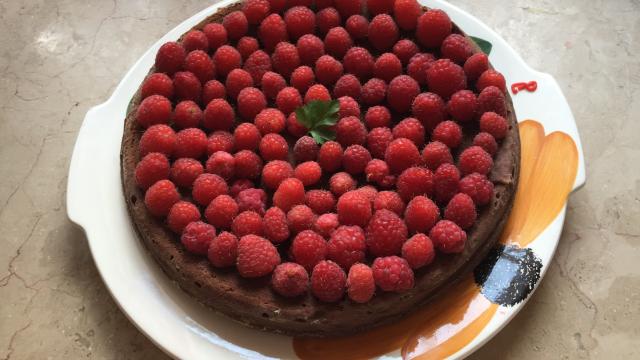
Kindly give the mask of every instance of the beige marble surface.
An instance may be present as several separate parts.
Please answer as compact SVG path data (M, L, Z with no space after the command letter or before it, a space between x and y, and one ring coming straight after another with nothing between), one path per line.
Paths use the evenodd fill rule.
M126 71L154 41L185 18L210 4L201 0L109 1L100 0L68 1L32 1L0 0L0 341L0 359L71 358L163 358L163 354L130 323L114 303L96 271L84 234L67 220L64 200L69 160L77 131L88 108L105 101ZM640 358L638 343L640 336L640 158L640 4L639 0L482 1L455 1L457 5L471 12L501 34L535 68L551 73L558 80L572 107L581 132L587 163L587 185L571 196L566 228L551 269L528 305L505 330L472 357L476 359L513 358Z

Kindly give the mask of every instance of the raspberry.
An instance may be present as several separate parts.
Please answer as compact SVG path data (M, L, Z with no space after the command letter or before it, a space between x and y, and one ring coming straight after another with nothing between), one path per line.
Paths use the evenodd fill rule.
M378 14L371 20L368 31L368 38L374 48L380 51L389 51L397 41L399 36L399 31L398 27L391 16L387 14Z
M198 159L205 154L207 146L207 136L203 131L197 128L190 128L179 131L176 135L176 142L174 154L177 158L191 158Z
M196 178L193 184L192 196L195 202L203 206L207 206L215 198L220 195L224 195L228 193L228 188L227 184L223 178L217 175L205 173Z
M489 173L493 165L493 161L490 155L485 150L478 146L471 146L463 151L460 155L458 167L463 175L470 174L476 172L485 175Z
M402 64L398 57L392 53L384 53L378 57L374 65L374 74L376 77L388 82L392 80L396 77L402 74Z
M489 68L488 58L487 55L482 52L478 52L470 56L465 62L464 67L464 71L469 81L475 81L479 78L481 74Z
M135 171L135 180L137 185L142 189L146 189L159 180L167 179L169 177L170 165L166 155L159 153L149 153L141 159L136 166Z
M367 133L366 128L359 118L354 116L351 116L340 119L336 125L335 131L336 135L336 141L338 142L343 146L347 146L356 144L361 145L365 144Z
M290 234L289 228L286 215L280 208L276 207L272 207L266 211L263 218L264 232L265 237L273 243L277 244L281 243L285 241L289 238Z
M168 123L171 117L172 108L171 103L168 99L160 95L152 95L142 100L136 111L136 120L139 125L143 127L149 127L156 124L164 124Z
M452 95L447 105L448 113L456 120L460 122L468 122L475 118L476 111L477 105L477 100L476 95L472 92L468 90L460 90Z
M384 161L377 159L373 159L368 162L364 170L367 182L372 182L379 183L383 181L385 177L389 175L389 170L388 166Z
M339 265L344 269L348 269L355 263L364 261L366 248L365 235L361 227L357 226L340 226L332 232L330 239L327 244L327 258L333 261Z
M448 15L443 11L439 9L430 9L419 17L417 21L416 36L422 45L429 48L436 48L440 47L443 41L452 31L452 23Z
M395 44L392 49L393 54L400 60L402 65L408 65L411 58L419 52L418 46L412 41L408 39L402 39Z
M204 83L211 79L215 77L215 68L214 64L212 60L206 52L201 50L194 50L189 53L185 59L184 68L195 75L201 83Z
M257 50L250 55L247 59L244 65L244 69L250 74L255 84L259 84L261 81L265 73L272 70L272 66L271 59L267 53L261 50Z
M233 178L235 171L235 161L234 157L230 153L222 151L218 151L210 156L206 163L206 171L209 173L215 174L220 176L226 180L230 180Z
M203 85L202 92L202 103L208 105L212 100L217 99L224 99L226 96L226 89L224 85L220 81L216 80L210 80Z
M338 216L334 213L327 213L319 216L316 220L314 226L314 230L321 235L325 237L329 237L334 230L340 225L339 223Z
M339 218L341 224L348 225L357 225L363 227L365 226L371 217L372 213L371 207L371 203L360 191L349 191L340 196L337 203L337 211Z
M477 206L482 206L488 204L493 197L494 187L492 182L488 180L486 176L477 173L473 173L466 176L459 182L459 191L468 195L469 195Z
M374 187L370 185L366 185L357 189L357 191L361 193L369 202L373 202L377 194L377 189Z
M155 62L155 67L158 72L167 73L168 75L172 75L176 72L182 69L186 55L186 51L182 45L176 42L167 42L161 46L156 55Z
M350 47L344 56L343 65L346 73L351 73L363 80L369 79L373 73L374 65L375 65L373 57L367 49L360 47Z
M414 274L407 261L401 257L395 256L388 256L386 257L380 257L375 259L372 265L372 271L376 285L384 291L391 292L402 292L413 288L414 284Z
M273 13L278 13L284 10L287 6L287 0L268 0L270 4L270 11Z
M261 189L250 188L240 191L237 196L236 199L240 213L241 212L250 210L255 212L262 216L265 212L265 208L267 199L266 193Z
M283 131L285 127L286 120L284 114L277 109L271 108L266 108L259 113L254 120L255 125L262 135L265 135L271 133L278 133Z
M355 181L348 173L344 172L338 172L331 176L329 180L329 186L331 191L334 195L338 197L347 192L355 189L356 185Z
M424 148L422 156L423 157L423 161L428 168L432 170L436 170L441 164L448 163L453 163L453 159L450 151L448 147L440 141L435 141L430 143Z
M170 157L174 152L176 144L176 134L169 126L162 124L150 126L142 135L139 144L139 152L142 157L152 152L158 152Z
M286 24L280 15L273 13L266 17L261 23L258 29L258 37L261 41L267 51L273 51L277 44L283 41L287 41L288 37Z
M202 89L201 83L198 79L193 73L185 71L175 72L173 79L176 97L177 99L182 100L187 100L200 101Z
M262 218L259 214L253 211L245 211L239 213L233 220L231 226L232 231L236 236L241 237L252 234L262 236L264 228Z
M238 247L238 254L236 264L238 271L242 277L249 278L261 277L271 273L281 260L277 250L274 245L267 240L260 236L252 235L245 235L239 240Z
M504 77L501 73L496 71L492 69L488 69L481 74L478 79L476 85L477 90L481 91L489 86L494 86L501 90L503 93L506 92L506 81Z
M306 92L309 88L309 87L315 83L315 76L312 69L307 66L301 66L296 68L291 75L290 82L292 86L302 93Z
M341 23L341 19L340 15L336 9L332 7L324 8L316 13L316 24L318 28L320 34L324 35L331 29L335 27L339 27ZM318 6L317 2L316 4L317 8Z
M273 133L269 133L263 137L260 142L259 147L260 154L265 161L278 160L286 160L288 156L288 145L285 139L281 135Z
M480 118L480 131L488 133L498 140L503 139L507 134L509 126L505 118L499 115L494 112L485 112Z
M293 112L299 107L302 106L302 98L298 90L293 87L286 87L279 91L276 98L276 104L279 110L283 112L286 116Z
M211 201L205 210L205 217L209 223L219 229L230 229L233 220L239 212L239 207L235 200L230 195L219 195Z
M168 99L172 98L174 93L174 89L173 82L170 77L163 73L155 73L148 76L145 80L141 87L140 94L141 92L141 98L144 99L152 95L159 95L163 96Z
M345 23L345 27L347 31L354 39L358 40L366 38L368 34L369 30L369 22L367 18L361 15L357 14L351 16L347 19Z
M473 51L471 45L463 35L457 34L449 34L443 41L441 47L441 53L443 58L447 58L456 63L460 64L464 64L467 59L473 54Z
M225 131L216 131L212 133L208 140L207 149L207 154L209 156L218 151L233 152L235 146L234 141L233 135Z
M483 114L486 112L494 112L501 116L506 117L507 113L505 98L504 94L501 90L494 86L488 86L482 90L478 97L478 101L477 114Z
M333 210L336 202L335 198L331 192L324 190L311 190L306 193L305 198L305 202L308 207L312 209L314 213L318 214L322 214L330 212Z
M200 123L203 118L203 112L195 102L189 100L180 102L176 106L174 112L173 120L175 125L180 128L185 128L198 127Z
M450 148L455 148L459 146L462 140L462 130L460 126L456 123L452 121L443 121L437 125L434 129L432 133L432 140L442 142Z
M279 92L286 87L286 82L281 75L271 71L269 71L263 75L261 82L261 87L266 96L271 100L275 100Z
M217 73L221 76L225 76L232 70L236 68L241 68L242 58L239 52L234 48L228 45L222 45L214 52L213 58L215 65Z
M308 133L308 129L303 125L297 121L297 117L294 111L290 113L286 121L287 131L290 135L294 136L294 138L298 138L303 136Z
M300 59L297 48L293 45L287 42L281 42L276 46L271 58L274 70L281 74L283 77L288 78L291 74L300 64Z
M257 114L263 110L267 106L265 95L258 89L253 87L249 87L242 90L241 91L238 96L237 103L238 112L240 116L248 120L253 120Z
M343 157L343 166L345 170L352 175L356 175L362 173L367 165L370 160L371 162L371 155L367 149L360 145L350 145L345 151Z
M315 66L315 72L318 82L327 86L333 85L343 74L343 67L341 63L329 55L323 55L316 61Z
M241 150L234 155L235 161L236 162L235 171L236 177L242 179L244 178L249 179L255 179L260 175L262 168L263 163L259 156L253 152L249 150Z
M408 230L412 233L427 233L435 224L439 220L440 214L439 208L437 206L434 202L425 196L420 195L414 197L407 205L404 218Z
M369 14L374 15L381 14L385 13L388 14L393 12L394 4L394 0L366 0L366 4Z
M429 235L434 245L440 252L447 253L461 253L464 249L467 237L466 232L453 222L448 220L440 220L430 231Z
M361 85L359 81L355 76L350 74L346 74L339 78L334 87L333 94L334 98L339 98L343 96L348 96L355 99L359 99L361 94Z
M416 146L410 139L400 138L390 142L385 152L385 160L393 174L398 174L404 171L404 170L420 163L420 154Z
M254 185L252 181L247 179L239 179L235 181L234 182L230 188L229 193L232 197L236 196L242 191L250 188L254 188Z
M315 84L308 89L305 95L304 100L305 104L315 100L326 101L331 100L331 96L327 88L320 84Z
M228 232L222 232L210 242L207 254L209 260L213 266L221 268L235 265L237 257L238 245L238 238L234 235Z
M403 215L405 207L405 203L404 202L397 192L391 191L382 191L378 192L373 202L373 207L374 211L376 211L384 209L389 210L395 213L399 216Z
M414 143L419 149L424 145L425 139L425 130L422 124L417 119L413 118L406 118L398 123L393 129L393 137L397 139L398 138L406 138L414 142Z
M290 231L294 234L300 233L305 230L310 230L315 222L315 215L309 207L305 205L296 205L287 212L287 221Z
M213 52L223 45L227 43L228 37L227 31L222 24L212 22L205 25L203 31L208 41L209 50Z
M171 208L168 214L167 219L167 224L171 230L178 234L182 233L183 229L190 223L200 220L200 211L193 203L185 201L177 201Z
M313 11L307 7L301 6L295 6L286 11L284 18L289 36L293 39L297 39L306 34L313 34L315 29L315 15Z
M231 99L236 99L241 90L248 87L252 87L254 85L252 76L247 71L240 69L233 69L228 75L225 84L227 93Z
M341 167L343 155L343 151L342 146L338 143L334 141L327 141L321 146L317 156L317 160L322 169L327 173L333 173Z
M232 40L237 40L244 36L248 31L248 20L245 14L241 11L233 11L225 16L223 19L222 24L226 30L229 38Z
M416 80L420 85L425 86L427 83L427 69L436 61L433 55L429 53L419 53L411 57L407 66L407 74Z
M341 0L339 1L335 1L335 6L343 18L347 18L352 15L359 14L362 10L362 0Z
M291 245L290 253L295 262L301 265L306 269L312 269L318 263L326 258L327 252L327 247L324 238L317 233L311 230L305 230L296 235Z
M303 204L305 196L304 187L303 183L298 178L287 178L281 182L273 196L273 204L284 211L288 211L295 205Z
M389 84L387 91L387 100L391 108L396 111L402 113L408 112L411 108L412 103L414 99L420 92L420 86L413 78L407 75L401 75L394 78Z
M434 62L427 70L426 74L427 84L430 90L445 99L450 97L453 93L466 88L467 84L466 77L462 68L456 64L447 59L441 59Z
M256 150L260 142L261 138L260 132L254 124L250 123L243 123L238 125L234 131L234 135L235 145L236 149L241 150L247 149L248 150Z
M309 284L309 277L307 271L299 264L288 262L289 263L284 263L277 266L274 271L271 280L271 285L275 292L285 297L291 298L299 296L303 294L307 291Z
M185 188L191 188L195 179L203 173L204 169L201 163L197 160L189 158L182 158L174 161L171 168L171 172L170 177L173 182L178 186Z
M463 193L459 193L452 197L447 206L444 213L444 217L448 220L455 222L459 226L464 229L470 228L474 223L477 217L477 215L474 202L469 195Z
M357 303L366 303L373 297L375 290L375 283L372 269L364 264L359 263L351 266L348 273L347 282L347 292L350 299Z
M246 60L253 52L258 51L260 47L257 39L249 36L245 36L240 39L236 45L236 48L241 55L243 60L247 61Z
M397 183L397 189L399 194L405 201L409 201L414 197L420 195L432 196L434 188L434 177L432 172L426 168L418 167L410 167L402 172L398 178Z
M339 118L342 118L350 116L354 116L359 117L360 115L360 107L357 101L353 98L349 96L343 96L338 98L340 106L339 113Z
M166 180L159 180L146 190L144 201L146 207L153 216L162 217L167 215L173 205L180 200L180 195L171 181L164 179Z
M317 162L313 161L308 161L300 164L295 168L294 175L297 178L302 181L305 186L310 186L314 185L319 182L322 175L322 171L320 167Z
M270 3L266 0L248 0L244 2L242 10L249 24L254 25L258 24L266 17L269 12L270 8Z
M189 252L201 255L207 254L210 243L216 238L216 231L214 227L201 221L196 221L188 224L184 229L181 236L181 242Z
M182 44L186 51L186 52L190 52L195 50L199 50L208 51L209 46L207 36L202 31L198 30L192 30L187 32L182 40Z
M486 132L480 132L474 137L473 141L473 145L480 146L491 155L494 156L498 149L498 145L494 137L490 134Z
M453 164L445 163L438 167L434 175L434 189L436 201L441 204L445 204L457 193L460 179L460 174L458 169Z
M402 256L413 269L417 269L432 263L435 257L434 245L431 240L427 235L418 233L416 234L403 244L402 251Z
M317 144L313 138L309 136L303 136L297 140L294 146L293 150L293 154L295 159L297 163L300 163L310 161L315 161L317 157L319 150Z
M369 252L374 256L385 256L399 254L403 243L407 240L407 227L400 217L393 212L385 209L375 211L366 229L366 241Z
M320 261L313 269L311 276L311 291L314 296L321 301L326 302L338 302L344 295L346 284L346 275L339 265L331 261ZM353 0L345 0L345 2L351 1Z
M421 5L415 0L396 0L394 4L394 8L393 10L396 22L400 28L407 31L411 31L415 29L419 18L422 13Z
M342 27L335 27L330 29L325 37L324 42L325 49L326 53L338 59L342 59L350 48L353 46L353 42L348 32Z
M382 79L372 78L365 83L362 87L361 96L364 103L368 105L373 105L380 104L386 97L387 85Z

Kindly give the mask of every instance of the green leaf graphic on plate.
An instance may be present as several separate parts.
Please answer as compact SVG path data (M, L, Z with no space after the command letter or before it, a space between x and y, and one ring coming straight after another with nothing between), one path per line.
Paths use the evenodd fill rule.
M479 47L485 54L489 55L492 49L492 44L488 41L477 37L471 36L470 37Z

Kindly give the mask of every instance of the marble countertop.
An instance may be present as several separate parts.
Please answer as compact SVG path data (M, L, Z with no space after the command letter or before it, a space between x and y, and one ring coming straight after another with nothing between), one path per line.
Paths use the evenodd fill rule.
M0 254L0 359L65 358L162 358L166 356L132 325L114 303L95 268L83 232L67 219L64 199L69 161L77 132L87 110L107 99L120 79L139 56L164 33L211 2L193 0L81 1L0 1L0 222L2 250ZM502 2L494 0L452 1L496 30L535 68L552 74L558 81L572 107L582 137L587 165L587 185L570 196L566 225L558 251L546 277L527 307L498 335L471 358L475 359L516 358L639 358L640 316L640 144L640 2L636 0L598 1L587 2L579 0Z

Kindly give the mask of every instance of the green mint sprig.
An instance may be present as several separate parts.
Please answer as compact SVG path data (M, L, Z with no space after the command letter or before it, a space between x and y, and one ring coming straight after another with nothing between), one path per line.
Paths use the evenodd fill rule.
M318 144L322 144L327 141L335 139L335 132L329 128L338 122L338 114L340 105L338 100L324 101L318 100L314 100L303 106L295 110L297 121L309 130L309 133Z

